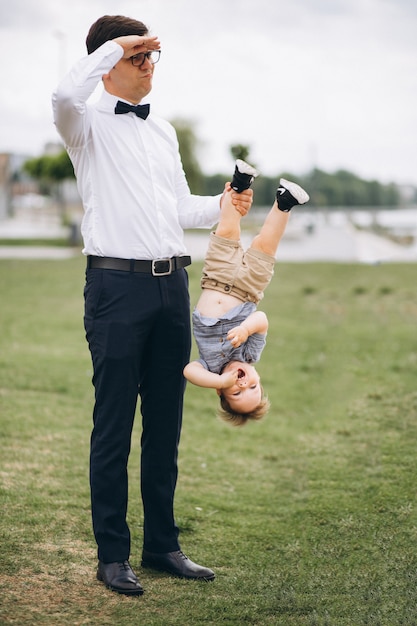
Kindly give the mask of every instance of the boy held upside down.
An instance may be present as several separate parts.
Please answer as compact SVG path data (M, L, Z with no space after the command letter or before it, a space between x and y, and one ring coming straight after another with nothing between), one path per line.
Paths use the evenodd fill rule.
M198 347L200 359L189 363L184 369L184 375L188 381L198 386L216 389L220 399L221 409L218 414L225 420L236 426L245 424L249 419L258 420L266 414L269 404L260 382L260 378L253 364L259 360L264 347L268 326L267 316L256 308L272 278L276 252L289 218L289 212L294 205L303 204L309 200L307 193L297 184L281 179L276 195L276 199L258 234L253 240L248 250L244 251L240 241L240 214L231 202L231 190L226 195L229 201L224 203L219 223L214 233L211 233L201 281L202 293L193 312L193 333Z

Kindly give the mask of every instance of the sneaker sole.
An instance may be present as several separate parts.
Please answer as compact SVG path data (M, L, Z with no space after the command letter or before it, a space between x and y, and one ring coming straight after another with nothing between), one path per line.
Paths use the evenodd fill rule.
M280 181L280 185L286 188L297 201L300 205L308 202L310 198L306 191L302 187L295 183L287 180L281 177Z

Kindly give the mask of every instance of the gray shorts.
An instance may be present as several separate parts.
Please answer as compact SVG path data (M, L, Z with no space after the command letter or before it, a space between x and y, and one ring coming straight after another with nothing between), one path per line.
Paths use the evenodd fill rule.
M211 233L200 286L204 289L211 289L230 294L245 302L253 302L257 304L263 297L263 292L270 282L274 272L275 257L251 248L244 251L239 241L226 239Z

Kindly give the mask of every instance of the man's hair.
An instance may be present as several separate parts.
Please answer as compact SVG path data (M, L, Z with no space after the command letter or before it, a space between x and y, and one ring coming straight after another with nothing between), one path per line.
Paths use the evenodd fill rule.
M221 393L220 400L221 409L218 410L218 415L219 417L233 426L242 426L246 424L248 420L261 420L270 408L270 403L268 399L264 394L264 391L261 385L262 398L259 404L253 411L246 413L240 413L232 409L229 403Z
M148 28L140 21L120 15L113 16L105 15L97 20L90 28L86 39L86 43L88 54L93 52L107 41L123 36L132 35L138 35L142 36L148 34Z

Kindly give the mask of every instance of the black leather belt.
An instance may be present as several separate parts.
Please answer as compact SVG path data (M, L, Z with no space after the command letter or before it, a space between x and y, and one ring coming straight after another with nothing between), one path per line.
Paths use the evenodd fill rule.
M191 256L182 256L150 260L142 260L114 258L109 257L87 256L87 269L102 269L123 271L132 272L148 273L154 276L163 276L170 275L172 272L185 267L191 264Z

